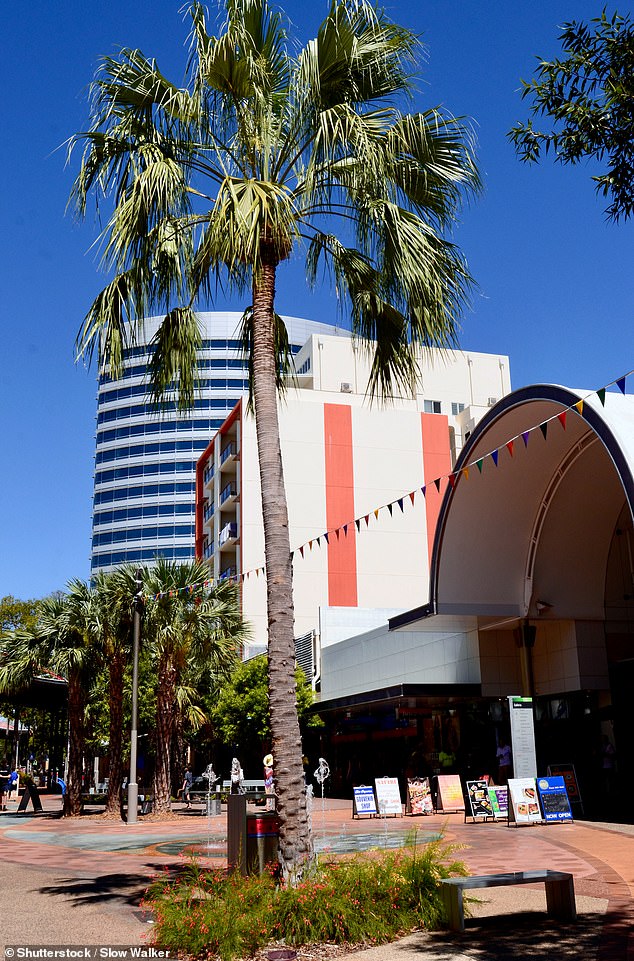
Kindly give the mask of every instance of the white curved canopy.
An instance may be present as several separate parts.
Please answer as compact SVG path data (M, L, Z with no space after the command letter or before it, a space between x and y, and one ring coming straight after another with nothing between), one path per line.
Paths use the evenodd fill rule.
M507 394L479 423L464 448L455 469L455 486L446 491L437 526L432 562L429 613L509 617L544 616L591 619L604 617L606 567L611 543L624 515L630 527L634 509L634 397L607 392L604 407L598 395L552 385L536 385ZM583 399L582 413L574 406ZM497 467L491 454L497 451Z

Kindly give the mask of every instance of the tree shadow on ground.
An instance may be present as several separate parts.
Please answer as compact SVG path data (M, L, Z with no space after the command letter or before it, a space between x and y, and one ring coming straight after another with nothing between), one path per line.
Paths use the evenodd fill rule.
M151 874L127 873L115 873L111 874L101 874L92 878L61 878L56 883L40 887L38 892L45 895L63 897L71 906L96 905L102 904L125 905L139 907L146 890L151 882ZM144 865L154 874L162 873L164 865L158 863Z
M616 911L609 914L591 913L580 915L576 922L560 922L534 912L522 912L496 917L472 918L467 920L464 933L454 933L447 930L421 933L420 941L402 945L403 953L426 955L430 961L436 958L481 961L514 961L518 958L549 961L556 957L560 961L568 959L590 961L609 956L610 961L627 961L627 933L631 924L630 916ZM398 960L400 945L394 945L393 957ZM604 954L609 941L609 955Z

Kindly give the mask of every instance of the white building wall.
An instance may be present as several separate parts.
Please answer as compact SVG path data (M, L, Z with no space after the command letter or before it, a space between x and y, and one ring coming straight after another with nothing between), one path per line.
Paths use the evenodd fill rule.
M322 648L321 661L321 689L320 700L327 701L400 684L480 684L479 651L476 618L435 617L430 618L426 629L415 631L390 631L387 624L363 634L354 636Z

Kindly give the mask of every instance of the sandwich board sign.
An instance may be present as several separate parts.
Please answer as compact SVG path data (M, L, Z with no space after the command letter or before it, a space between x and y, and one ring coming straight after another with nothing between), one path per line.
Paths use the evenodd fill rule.
M508 819L508 787L499 785L489 785L488 791L494 819Z
M566 789L565 781L563 775L537 778L537 786L544 819L547 823L567 821L573 821L570 803Z
M492 804L489 794L487 781L483 780L471 780L466 782L468 800L469 804L470 812L465 812L465 818L470 815L474 820L480 820L494 817Z
M428 778L409 778L407 784L407 794L406 813L414 815L425 815L433 813L433 804L431 794L430 786Z
M438 788L437 811L441 810L446 813L459 812L463 812L465 808L464 800L461 781L459 775L439 775L437 779L438 783Z
M543 820L540 807L535 778L515 778L508 781L509 795L509 823L526 824L542 823Z
M373 816L377 816L377 810L374 790L371 786L362 785L353 787L353 810L352 814L353 818L365 815Z
M397 777L384 777L375 779L376 798L379 813L381 816L388 815L394 815L403 816L402 804Z

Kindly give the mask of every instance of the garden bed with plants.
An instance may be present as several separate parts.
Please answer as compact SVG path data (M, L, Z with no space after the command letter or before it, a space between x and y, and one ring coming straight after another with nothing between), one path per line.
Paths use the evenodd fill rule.
M445 918L439 883L443 878L467 874L464 864L454 858L456 848L440 840L420 845L413 836L408 846L396 852L374 851L333 861L315 863L299 883L293 886L278 882L274 869L262 876L245 877L207 869L192 859L175 875L167 873L156 879L146 893L145 906L155 914L153 945L206 961L229 961L257 956L265 958L274 950L306 948L305 957L311 956L313 946L319 949L312 957L332 958L344 950L386 943L419 928L436 929Z

